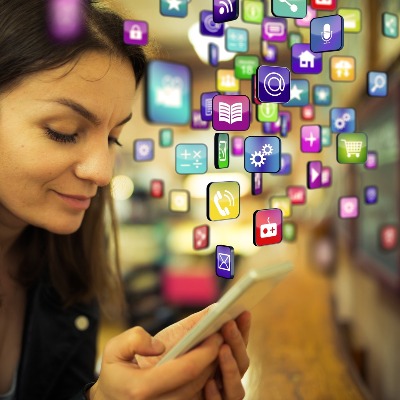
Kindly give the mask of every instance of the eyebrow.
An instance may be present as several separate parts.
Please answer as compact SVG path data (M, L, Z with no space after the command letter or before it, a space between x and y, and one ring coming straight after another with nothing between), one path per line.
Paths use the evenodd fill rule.
M82 105L71 99L65 98L58 98L49 100L68 107L96 126L99 126L101 123L101 119L97 115L90 111ZM123 125L129 121L133 117L131 112L127 117L117 124L114 128Z

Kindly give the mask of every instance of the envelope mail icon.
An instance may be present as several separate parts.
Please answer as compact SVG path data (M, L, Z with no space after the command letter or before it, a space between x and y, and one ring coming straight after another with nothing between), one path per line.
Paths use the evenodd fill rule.
M228 254L219 253L218 256L218 268L220 269L229 271L230 269L230 255Z

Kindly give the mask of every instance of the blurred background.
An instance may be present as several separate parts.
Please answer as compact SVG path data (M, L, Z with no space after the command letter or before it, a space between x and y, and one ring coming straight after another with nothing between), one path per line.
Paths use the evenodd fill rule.
M134 105L134 117L127 125L121 138L123 146L118 156L113 183L120 228L121 258L129 312L125 321L104 320L99 343L100 348L108 338L133 325L141 325L153 334L169 324L213 302L247 270L288 260L293 262L294 270L253 311L253 323L249 346L251 366L244 379L248 399L400 399L400 291L399 210L400 206L399 145L399 65L400 47L399 28L400 2L396 0L338 0L333 11L311 10L318 17L337 14L345 16L344 47L339 51L322 54L323 68L320 74L292 74L292 79L308 79L310 88L311 115L305 108L279 106L279 111L291 112L291 131L270 133L281 138L282 152L291 156L291 167L287 174L264 173L262 194L252 195L251 176L243 167L243 155L230 155L229 169L215 169L213 160L215 131L210 124L202 129L193 129L190 122L178 125L150 122L146 117L146 85L142 83ZM234 57L243 54L257 56L259 64L291 67L291 43L310 41L309 17L302 22L287 17L288 40L282 42L264 42L261 38L262 18L271 15L271 1L239 0L239 18L224 25L248 30L249 46L247 53L226 52L221 45L218 65L210 65L206 52L204 61L200 56L210 38L200 36L198 25L200 12L212 9L212 0L142 1L118 0L110 1L114 8L124 12L128 19L148 22L149 49L152 58L183 64L191 69L191 110L201 110L201 93L217 91L216 76L219 69L234 69ZM336 134L330 131L330 108L354 108L356 131L368 134L368 150L372 155L367 164L339 164L336 160ZM206 184L216 181L237 181L240 185L240 215L235 219L211 222L207 218ZM253 245L253 214L256 210L284 207L282 243L264 246ZM181 175L175 172L175 146L183 143L202 143L208 146L208 169L206 174ZM328 130L320 153L300 152L300 131L302 125L319 125ZM235 256L235 277L230 281L215 275L215 245L232 245ZM331 185L316 189L307 189L307 165L308 161L321 161L323 166L331 168ZM332 56L354 58L354 79L347 81L332 80ZM384 97L367 96L368 71L386 72L388 92ZM358 198L360 215L356 218L340 218L339 213L339 198L349 196ZM189 192L190 206L187 212L170 210L169 190L185 190ZM256 105L251 105L252 123L247 131L228 132L230 137L265 136L265 125L256 119ZM155 156L147 162L134 159L134 140L153 140ZM312 89L317 85L330 85L331 103L316 106ZM207 247L195 251L193 242L205 240L203 236L194 236L194 228L208 225L209 241ZM167 8L188 10L184 17L160 15L161 3ZM291 185L305 192L305 201L301 205L288 195ZM240 93L253 99L250 79L240 79ZM163 196L156 197L160 186L151 186L154 179L163 181ZM277 60L270 63L268 51L276 45ZM378 200L371 200L368 187L375 187ZM222 61L225 52L230 60ZM278 203L270 203L278 196Z

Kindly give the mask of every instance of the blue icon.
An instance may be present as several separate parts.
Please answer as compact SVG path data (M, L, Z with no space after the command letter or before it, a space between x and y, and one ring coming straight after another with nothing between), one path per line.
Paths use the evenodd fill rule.
M382 15L382 34L386 37L393 38L397 38L399 35L399 20L397 14L393 14L386 12L385 11Z
M248 32L246 29L236 28L228 28L226 31L226 41L225 46L227 51L236 52L248 52L248 40L249 42Z
M317 106L327 106L331 105L332 99L332 91L331 86L327 85L315 85L313 88L313 104Z
M189 0L160 0L160 14L164 16L176 17L183 18L187 16L188 10L188 4Z
M216 246L215 259L216 275L223 278L228 279L232 279L234 276L234 249L232 246L218 245Z
M288 68L284 67L270 66L262 65L257 68L256 78L257 76L257 82L256 95L259 101L270 103L285 103L290 100L290 72Z
M281 139L275 136L248 136L244 142L244 167L247 172L275 173L279 171L281 167Z
M373 204L377 203L378 199L378 187L376 186L367 186L366 188L365 186L364 195L365 203L368 204Z
M178 144L175 149L175 169L178 174L203 174L207 172L207 146L204 144L188 144Z
M306 17L307 11L307 0L272 0L272 12L274 16L279 17L293 18L302 19Z
M134 149L133 153L134 155L134 160L137 161L149 161L153 159L154 157L154 141L151 139L138 139L133 142Z
M218 23L214 22L213 17L213 12L204 10L200 12L200 32L202 35L207 36L222 37L224 34L224 24L222 23Z
M356 125L355 120L356 116L355 113L355 109L349 108L332 108L330 111L330 119L331 125L330 127L332 132L337 133L351 133L355 132Z
M203 121L212 121L213 109L212 101L213 97L219 94L219 92L205 92L201 94L201 117Z
M344 18L340 15L330 15L332 16L320 17L312 19L310 25L310 50L316 53L321 52L325 52L341 50L343 48L344 40Z
M387 96L388 92L387 78L387 74L383 72L374 72L370 71L369 73L368 71L368 95L370 96L379 97L383 97Z
M287 175L291 174L292 170L292 159L290 154L282 153L281 156L281 169L275 174L280 175Z
M266 41L262 40L262 55L264 59L266 62L275 63L277 62L278 54L278 50L277 46L271 44Z
M289 101L283 105L288 107L295 106L305 106L309 104L309 84L308 80L291 80L290 85L290 101Z
M218 66L219 60L219 48L217 44L213 43L209 43L208 48L208 61L210 65L215 67Z
M310 49L309 44L301 43L296 43L291 47L292 56L291 58L292 72L300 74L319 74L322 70L322 54L318 53L313 53Z
M239 12L239 0L213 0L213 18L214 22L219 23L235 20L238 18Z

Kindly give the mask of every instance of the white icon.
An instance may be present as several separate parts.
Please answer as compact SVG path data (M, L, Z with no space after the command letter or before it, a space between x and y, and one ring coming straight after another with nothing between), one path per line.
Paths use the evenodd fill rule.
M354 12L355 13L350 13L346 15L343 17L344 21L344 26L343 24L344 29L350 29L348 30L356 29L357 26L356 23L357 14Z
M311 167L311 181L312 183L319 177L320 173L319 171Z
M203 159L201 154L202 150L193 150L193 155L191 161L194 161L191 163L186 163L188 164L180 163L179 166L182 167L190 167L195 166L195 168L198 168L204 164L199 160ZM182 157L186 160L188 160L188 157L191 156L191 152L189 150L189 153L186 147L183 152L179 154Z
M291 87L290 94L290 100L295 99L301 101L301 94L305 91L302 89L300 89L296 86L298 85L294 83Z
M348 202L344 202L343 206L343 210L344 214L352 214L354 212L355 208L355 203L354 205L353 201L346 201Z
M138 144L136 148L137 154L141 157L145 157L149 155L151 151L151 147L149 144L145 143L140 143L142 144Z
M264 82L264 88L267 93L272 96L279 96L284 91L285 87L285 82L283 76L276 72L271 72L265 77ZM276 81L276 84L273 83Z
M267 22L264 26L264 32L266 36L270 39L275 36L280 36L284 34L285 30L285 26L283 23L279 22Z
M395 35L396 34L396 30L397 22L395 17L387 17L385 23L385 27L389 30L391 35Z
M304 139L304 140L309 142L310 147L313 147L314 142L317 141L317 138L315 137L314 136L312 131L311 131L309 136Z
M329 43L332 37L333 31L332 33L330 24L324 24L323 30L321 33L322 40L324 41L324 45L325 44Z
M315 57L310 51L306 50L307 51L302 52L299 56L300 63L299 64L300 68L314 68L314 61Z
M182 106L183 88L183 82L181 78L177 76L165 75L162 80L162 85L156 89L156 103L161 104L167 107L175 108L179 108Z
M221 201L223 196L222 195L220 191L218 190L214 196L213 200L215 205L216 206L218 211L221 216L229 216L230 214L229 208L227 207L222 208L220 204L220 200ZM234 198L233 194L229 191L225 189L224 192L224 197L226 197L227 198L229 203L229 207L233 207L235 204Z
M230 269L230 255L228 254L218 253L218 268L220 269L229 271Z
M231 87L235 87L236 85L236 80L232 75L228 74L224 75L222 75L221 80L221 86L229 88Z
M383 75L376 75L373 81L373 86L371 90L370 89L370 93L374 93L377 90L381 89L385 86L386 82L386 77Z
M352 155L356 155L357 158L359 158L362 148L363 143L362 141L358 141L352 140L353 141L348 141L344 139L341 139L341 141L344 141L345 146L348 158L352 156Z
M282 3L285 3L290 6L291 13L292 12L294 13L297 12L298 8L297 5L293 4L291 4L286 0L278 0Z
M219 155L218 157L220 162L223 162L227 160L227 151L226 151L228 143L226 142L228 141L220 141L218 147Z
M220 3L218 4L222 5L219 10L219 12L222 16L225 12L226 11L228 13L232 13L233 11L233 7L231 1L232 0L227 0L228 2L228 3L224 0L222 0L218 2ZM229 3L229 8L228 6Z
M235 122L241 122L242 120L242 103L238 102L231 105L228 104L224 102L219 102L218 107L218 121L221 122L227 122L228 124L232 124Z
M351 117L349 113L345 113L340 117L336 118L335 123L334 121L335 128L339 130L343 130L345 127L347 122L351 120Z
M266 224L262 224L260 227L260 238L265 238L277 236L277 224L275 223L270 223L269 216L267 219L268 223Z
M134 40L142 40L143 38L143 33L139 25L135 24L133 25L132 25L129 31L129 39Z
M218 32L221 26L221 24L217 23L214 22L212 14L208 14L204 19L204 26L207 31L211 33L215 33Z
M345 60L340 60L342 61L337 62L334 66L335 71L338 78L341 78L343 74L345 78L350 76L350 70L354 69L353 68L352 64L349 62Z
M262 103L261 106L261 111L265 119L266 118L271 118L274 114L276 110L276 103Z
M268 143L263 145L262 149L251 154L250 161L255 167L262 167L266 159L266 156L270 156L273 152L273 148L271 144Z
M170 10L174 9L180 12L179 7L182 2L183 1L177 0L167 0L167 2L169 6L168 10Z

